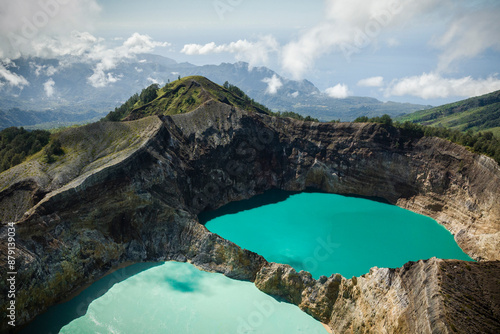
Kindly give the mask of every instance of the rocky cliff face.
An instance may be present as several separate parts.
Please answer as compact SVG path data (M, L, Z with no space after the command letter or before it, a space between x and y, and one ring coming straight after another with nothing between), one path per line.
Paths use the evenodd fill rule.
M413 138L395 129L375 124L323 124L281 119L243 111L219 102L209 101L191 113L169 117L154 117L127 123L130 145L105 145L83 160L79 155L53 168L33 160L0 175L0 207L4 209L1 217L16 217L17 277L17 326L29 321L71 292L103 275L107 271L125 262L177 260L189 261L205 270L221 272L232 278L254 281L259 289L294 303L338 332L358 332L421 333L462 331L462 328L478 328L486 332L498 330L498 284L492 284L488 277L499 272L500 214L497 198L500 190L500 168L491 159L473 154L461 147L437 138ZM311 188L336 193L380 197L392 203L435 218L453 233L460 246L480 263L434 260L408 264L398 269L374 269L364 276L347 280L339 275L314 280L308 272L296 273L290 266L269 263L263 258L211 233L197 221L197 214L203 210L217 208L231 201L249 198L270 188L297 190ZM2 272L7 272L6 263L7 246L3 241L0 247ZM62 139L63 147L77 147L69 131ZM2 313L6 308L6 282L2 280ZM89 129L99 136L105 136L91 125L77 130L83 133ZM459 305L464 298L470 301L471 307L462 312ZM1 240L6 240L7 228L5 220L0 231ZM458 285L449 277L466 276ZM121 125L107 125L113 129Z
M427 261L409 262L404 267L395 269L373 268L367 274L347 280L339 275L333 275L329 278L323 277L316 281L304 272L297 273L289 267L275 264L264 266L257 276L255 283L259 289L267 293L276 295L290 301L328 325L337 333L496 333L500 327L500 289L495 275L500 274L499 262L468 263L461 261L433 259Z

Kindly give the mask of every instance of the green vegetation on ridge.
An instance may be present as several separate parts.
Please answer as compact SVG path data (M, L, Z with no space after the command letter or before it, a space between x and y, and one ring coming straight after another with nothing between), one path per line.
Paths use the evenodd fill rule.
M281 111L276 112L271 112L272 117L273 116L280 117L286 117L303 121L317 122L321 122L316 118L314 118L310 116L305 116L305 117L297 113L290 111Z
M136 121L124 122L97 122L83 126L63 130L50 136L50 140L44 149L40 151L13 168L0 173L0 190L17 182L30 178L37 179L41 178L56 179L59 185L63 185L73 180L77 180L80 176L114 164L126 158L147 141L158 130L162 123L157 117L147 117ZM47 159L47 153L51 154L51 160ZM61 152L65 154L58 156Z
M389 115L384 115L380 117L369 118L365 116L357 118L354 122L369 122L380 123L398 128L407 135L417 138L425 136L430 137L437 137L449 140L453 142L469 148L473 152L487 155L493 158L496 162L500 164L500 139L494 135L491 131L487 131L474 133L469 129L468 131L464 132L458 130L441 127L426 126L408 121L402 122L393 122Z
M310 116L305 117L297 113L288 111L274 112L250 98L239 88L226 81L222 86L216 84L206 78L199 76L189 76L167 84L161 88L156 84L151 85L138 94L134 95L120 107L109 113L104 120L111 121L133 120L152 115L171 115L185 113L192 111L207 101L213 100L228 104L240 109L257 112L279 117L288 117L305 121L317 121L319 120ZM473 123L476 128L481 129L486 126L495 125L495 113L483 108L495 106L496 102L500 103L500 91L481 97L467 100L460 103L453 104L455 112L459 109L463 111L468 107L475 106L483 109L483 120L489 117L489 123L481 124L477 122L469 123L469 130L465 133L455 129L440 128L417 124L416 119L412 122L407 120L394 122L388 114L371 118L366 116L358 117L354 122L375 122L402 129L406 134L417 137L428 136L440 137L470 148L472 151L490 156L500 163L500 140L491 132L474 133L471 128ZM424 114L429 115L429 109L405 116ZM430 110L443 110L452 105L447 105Z
M109 121L115 121L128 120L140 118L150 115L170 115L190 112L195 109L208 100L213 99L239 108L245 110L263 113L278 117L286 117L306 121L320 122L319 120L310 116L303 116L295 112L289 111L283 111L273 112L265 106L253 100L242 90L236 86L231 84L227 80L222 87L203 77L196 76L192 76L176 80L166 85L161 89L158 84L153 84L132 96L124 104L108 114L104 120Z
M133 95L130 99L121 106L108 114L104 120L110 121L131 120L137 119L152 115L170 115L186 113L194 110L207 101L213 100L228 104L239 108L245 110L269 114L270 110L247 96L245 93L235 86L228 83L223 86L220 86L205 78L200 76L190 76L168 83L161 88L156 84L151 85L138 94Z
M0 173L12 167L21 163L25 158L38 152L46 145L49 143L50 137L50 133L42 130L37 130L30 132L22 128L11 127L0 131Z
M442 126L446 128L463 131L471 130L474 132L489 130L500 138L500 91L496 91L489 94L484 95L433 108L412 113L396 118L399 122L409 121L423 125L436 126Z
M59 139L53 139L48 146L45 147L44 152L44 161L47 163L52 163L56 160L54 156L60 156L64 154L64 150L62 149L62 145Z

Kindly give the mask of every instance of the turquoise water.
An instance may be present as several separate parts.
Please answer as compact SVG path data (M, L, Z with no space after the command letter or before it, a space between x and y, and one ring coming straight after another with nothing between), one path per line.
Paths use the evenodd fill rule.
M294 194L279 192L272 192L247 201L234 203L206 216L211 218L206 224L207 228L223 237L264 256L271 261L290 264L297 269L310 271L314 277L339 273L347 277L363 275L372 267L399 267L408 261L435 257L471 260L455 243L451 234L432 219L389 205L364 199L328 194L310 193ZM119 270L99 280L70 301L53 307L34 321L22 333L253 333L326 333L321 324L293 305L277 301L258 290L252 283L232 280L222 275L200 271L188 263L167 262L158 264L147 263L133 265ZM225 215L212 218L223 211Z
M327 333L322 325L297 307L287 303L280 302L261 292L251 283L230 279L220 274L204 272L187 263L167 262L141 272L113 286L101 297L91 302L85 315L72 321L61 329L60 333L168 333L176 334L192 333Z
M247 249L264 256L268 261L289 264L297 270L307 270L316 278L322 275L329 276L334 273L339 273L346 277L359 276L368 272L371 267L401 267L405 262L436 257L446 259L473 260L459 248L450 232L431 218L414 213L395 206L365 199L324 193L301 193L292 195L282 202L266 205L232 214L228 214L210 220L205 224L209 230Z

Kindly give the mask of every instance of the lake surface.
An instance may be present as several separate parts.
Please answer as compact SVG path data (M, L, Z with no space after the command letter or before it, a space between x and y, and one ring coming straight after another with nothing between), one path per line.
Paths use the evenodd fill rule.
M405 262L436 257L446 259L472 260L456 243L451 233L431 218L411 212L395 206L367 199L322 193L302 193L289 195L277 193L271 195L281 202L260 206L252 209L224 215L208 220L205 225L211 231L247 249L264 256L268 261L289 264L297 270L307 270L316 278L322 275L329 276L334 273L339 273L346 277L359 276L368 272L371 267L401 267ZM252 208L251 200L246 204Z
M243 247L261 254L269 261L289 264L298 270L307 270L315 277L339 273L347 277L363 275L372 267L400 267L406 262L433 257L471 260L458 246L449 232L430 218L390 205L366 199L319 193L305 193L295 194L279 191L272 191L249 200L233 203L213 212L205 213L199 218L210 230ZM229 279L223 275L204 272L187 263L168 262L137 264L120 269L93 284L67 303L54 306L28 326L22 333L273 333L327 333L321 324L291 304L280 302L261 292L252 283Z
M69 303L56 306L30 326L32 333L164 333L180 334L193 333L313 333L327 333L322 325L294 305L278 301L258 290L252 283L230 279L220 274L203 272L188 263L169 262L161 264L136 264L117 271L97 282ZM95 296L88 295L88 290L106 290L104 294L87 305L84 304ZM75 319L74 312L85 311L88 305L87 313ZM64 326L54 327L54 322L64 323ZM129 272L139 272L131 276L127 278ZM73 313L73 317L65 317L68 313ZM119 281L112 286L113 280Z

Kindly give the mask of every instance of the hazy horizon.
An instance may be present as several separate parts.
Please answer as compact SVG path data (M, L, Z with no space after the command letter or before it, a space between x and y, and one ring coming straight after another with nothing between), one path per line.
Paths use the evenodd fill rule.
M465 1L409 0L340 1L336 0L305 2L225 0L206 1L192 0L184 2L165 1L39 0L0 3L0 93L2 86L24 87L29 84L26 79L12 72L10 60L30 56L46 58L70 55L78 59L95 61L94 75L101 85L113 84L105 78L119 78L115 66L125 59L132 59L141 53L151 53L198 65L245 61L252 67L266 66L287 78L311 81L322 91L335 98L351 96L369 96L380 100L437 105L483 94L500 89L498 66L500 58L500 2L492 0Z

